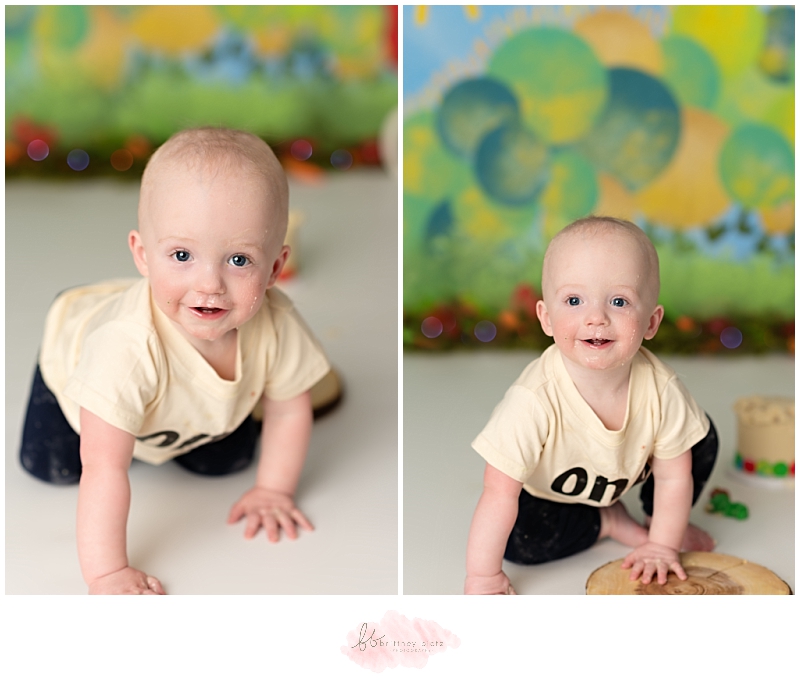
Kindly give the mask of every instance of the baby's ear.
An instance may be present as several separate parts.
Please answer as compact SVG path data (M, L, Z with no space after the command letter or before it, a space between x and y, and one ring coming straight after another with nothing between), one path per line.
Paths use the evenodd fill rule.
M664 315L664 306L658 305L650 316L648 326L643 337L648 340L652 339L656 334Z
M140 233L133 229L128 236L128 244L133 256L136 267L142 276L147 277L149 272L145 251Z
M278 256L274 262L268 283L267 288L273 287L277 281L285 265L291 250L289 246L283 245Z
M549 315L545 304L543 300L538 300L536 306L536 312L540 322L543 332L552 338L553 335L552 327L549 319Z

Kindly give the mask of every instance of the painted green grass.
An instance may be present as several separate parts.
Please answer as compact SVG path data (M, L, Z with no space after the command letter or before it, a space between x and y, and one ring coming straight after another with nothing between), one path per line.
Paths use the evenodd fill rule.
M777 264L775 254L755 253L745 262L713 260L699 251L686 251L672 244L660 244L658 248L661 267L661 302L668 318L675 319L683 315L702 320L731 315L776 317L788 320L794 318L794 268L792 263ZM525 249L511 246L489 246L466 239L454 238L426 249L406 250L404 260L404 306L407 313L416 314L440 304L449 304L455 301L468 304L489 315L495 315L508 307L514 288L525 281L540 290L542 257L536 248Z
M713 260L699 252L679 252L668 248L658 247L661 270L661 291L660 302L664 305L666 316L673 318L684 315L695 318L704 319L733 314L776 316L788 319L794 318L794 267L790 264L776 265L774 255L759 252L744 262L734 262Z

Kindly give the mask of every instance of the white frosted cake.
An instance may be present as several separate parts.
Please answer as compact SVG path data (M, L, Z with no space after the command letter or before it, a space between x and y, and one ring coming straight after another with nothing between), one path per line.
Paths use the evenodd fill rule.
M733 407L737 417L737 447L735 459L735 468L745 476L752 479L771 480L793 483L795 474L794 437L794 399L785 397L750 396L737 400Z

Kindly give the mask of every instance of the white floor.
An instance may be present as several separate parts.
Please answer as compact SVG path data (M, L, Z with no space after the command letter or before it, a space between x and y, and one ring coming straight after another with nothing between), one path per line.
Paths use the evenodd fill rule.
M408 594L461 594L465 570L465 549L471 517L482 489L483 460L469 446L506 390L535 355L522 352L485 351L472 353L426 354L406 352L404 357L403 470L403 593ZM756 394L794 396L794 359L784 356L737 358L709 358L661 357L677 371L697 401L714 419L721 441L717 464L706 489L692 512L691 521L710 532L717 541L717 552L729 554L766 566L795 589L795 517L793 488L769 489L742 482L731 473L737 426L731 405L741 396ZM630 549L606 539L583 553L548 564L525 567L504 563L504 568L519 594L584 594L587 577L605 563L624 557ZM711 488L726 488L734 501L747 504L751 515L744 521L709 514L703 510ZM632 515L642 520L636 491L625 502Z
M158 467L135 462L130 471L133 496L128 540L130 563L159 577L171 594L396 594L398 585L397 488L398 467L397 382L397 182L380 171L357 171L331 175L319 186L292 184L291 206L307 216L300 240L302 272L283 286L323 343L346 388L342 406L316 423L297 502L317 528L294 542L268 543L263 533L249 543L243 539L243 525L229 526L225 521L230 507L253 482L254 468L227 478L201 478L170 464ZM6 183L6 594L78 594L86 592L77 563L74 524L77 487L55 488L28 476L17 461L20 432L47 307L57 293L68 287L123 276L138 276L125 242L128 231L136 226L137 185L110 181L42 182L19 181Z

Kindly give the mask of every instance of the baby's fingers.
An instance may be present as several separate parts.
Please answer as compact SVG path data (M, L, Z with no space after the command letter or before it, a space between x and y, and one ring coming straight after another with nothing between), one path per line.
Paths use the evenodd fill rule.
M148 588L151 593L159 595L167 595L162 585L158 579L154 577L150 576L147 579Z
M262 508L259 512L259 523L263 525L266 534L269 541L274 543L279 540L279 525L278 521L271 511Z
M297 537L297 530L295 524L295 520L288 514L284 510L276 509L275 513L278 524L283 531L290 540L295 540Z
M229 524L233 524L239 521L246 514L242 502L238 502L233 505L229 514L227 521Z
M246 522L244 536L247 539L253 539L262 523L263 518L257 512L251 512L246 514Z
M677 575L680 580L687 580L688 577L685 571L679 561L675 561L670 565L670 569Z
M643 573L645 569L645 562L640 561L633 562L630 575L629 580L632 581L638 580Z
M314 531L314 527L311 523L299 509L295 508L290 513L292 518L299 526L308 531Z

